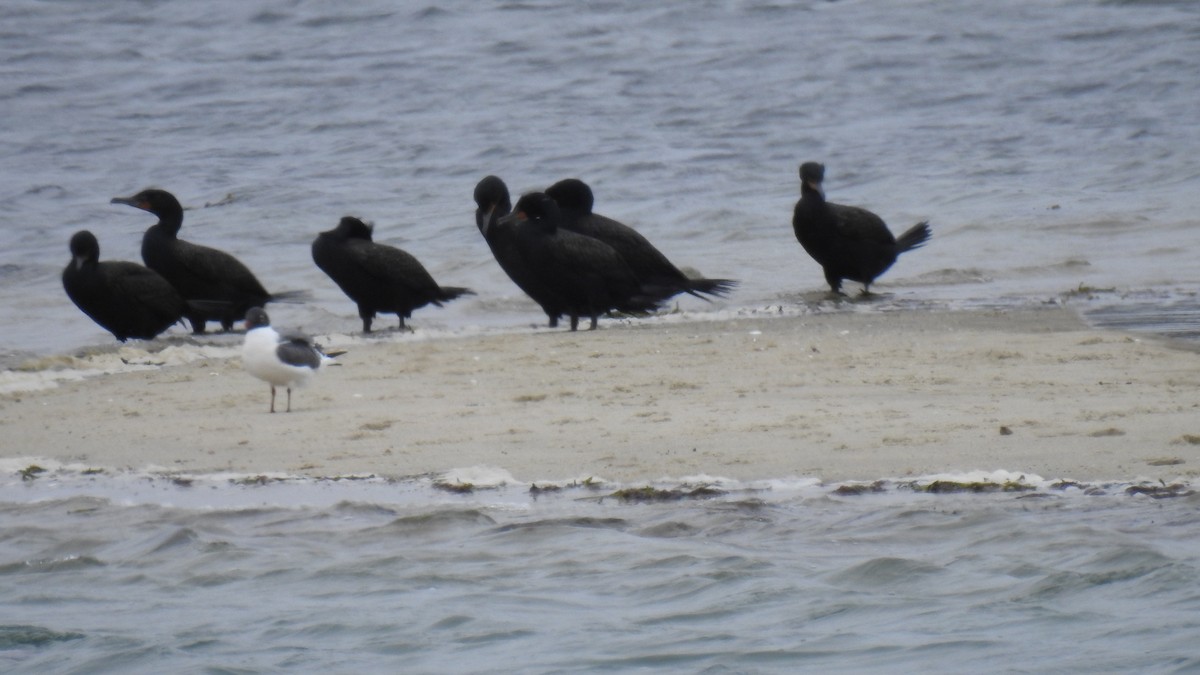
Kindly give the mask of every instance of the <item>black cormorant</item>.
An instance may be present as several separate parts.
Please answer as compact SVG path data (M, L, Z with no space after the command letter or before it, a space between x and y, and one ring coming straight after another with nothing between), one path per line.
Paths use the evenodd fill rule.
M893 264L899 254L923 246L932 235L927 221L918 223L896 238L891 233L882 219L866 209L825 202L823 187L824 165L814 162L806 162L800 166L801 196L794 209L793 226L796 237L808 254L822 267L832 292L840 294L842 280L847 279L864 284L863 294L868 294L870 284Z
M548 188L545 192L558 203L562 214L561 226L565 229L598 239L613 247L624 259L645 286L666 289L672 295L683 292L703 298L702 294L723 297L737 285L737 281L722 279L690 278L681 271L645 237L629 226L593 212L594 198L591 188L580 179L570 178L558 182Z
M146 230L142 242L142 257L146 265L166 278L191 305L185 313L195 334L204 334L206 321L220 321L224 330L229 331L250 307L261 306L268 302L297 298L302 292L270 294L245 265L228 253L182 240L177 237L182 223L183 209L173 195L161 189L147 189L130 198L114 198L111 203L129 205L149 212L159 217L159 222Z
M372 242L372 227L357 218L344 216L335 229L320 233L312 243L312 257L317 266L329 276L358 307L364 333L370 333L373 319L377 313L395 313L399 318L399 329L405 328L405 319L410 317L413 310L431 303L437 306L466 294L474 294L469 289L457 287L440 287L416 258L401 249Z
M69 298L87 315L122 342L129 338L152 339L180 320L187 308L185 301L171 284L154 270L132 262L120 261L99 261L99 243L91 231L83 230L74 234L69 243L72 259L62 273L63 286Z
M590 317L590 329L596 329L598 316L613 310L625 312L643 312L655 310L671 294L660 290L644 287L619 253L609 245L596 239L560 228L561 217L557 203L545 193L535 192L521 196L511 214L501 219L500 224L516 226L516 246L531 266L541 285L555 290L565 304L562 311L570 318L571 330L577 330L579 317Z
M501 179L492 174L479 181L474 191L474 198L477 204L476 224L500 266L513 282L542 308L549 318L549 328L557 327L560 316L565 313L565 300L554 285L548 285L538 276L536 262L527 260L518 243L516 222L507 221L502 223L501 219L509 214L512 206L508 188Z

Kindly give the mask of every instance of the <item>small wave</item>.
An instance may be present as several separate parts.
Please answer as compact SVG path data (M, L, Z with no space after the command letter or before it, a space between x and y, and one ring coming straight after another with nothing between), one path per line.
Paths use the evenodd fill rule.
M599 518L587 516L549 519L505 525L497 528L492 532L499 534L514 532L529 533L538 533L548 530L559 530L563 528L602 529L624 530L628 528L629 524L625 519L617 518Z
M300 25L306 28L317 29L340 26L366 24L371 24L388 20L393 15L389 13L382 13L359 15L330 15L315 17L301 21Z
M92 556L76 555L69 555L60 557L41 559L34 559L0 566L0 576L10 574L37 573L56 573L105 566L104 562Z
M894 586L922 582L928 577L938 575L944 571L942 567L925 562L903 558L884 557L866 561L834 576L833 582L854 588L866 587Z
M475 528L496 525L496 520L477 509L440 509L432 512L397 518L379 530L385 531L391 535L426 535L433 532L444 532L450 530L457 530L464 527Z
M197 532L189 528L180 528L172 533L152 548L149 553L155 554L173 550L180 547L190 547L194 545L199 538Z
M43 647L54 643L80 639L85 637L83 633L57 631L39 626L16 624L12 625L0 625L0 650L8 650L26 647Z
M274 25L288 20L293 17L288 14L267 10L258 13L251 17L250 22L255 24Z

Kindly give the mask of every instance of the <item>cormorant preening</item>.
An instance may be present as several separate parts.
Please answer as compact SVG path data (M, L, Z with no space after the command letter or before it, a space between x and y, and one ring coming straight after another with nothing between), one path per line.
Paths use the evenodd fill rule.
M332 352L328 355L303 336L282 336L271 327L267 313L262 308L254 307L249 310L245 317L246 328L242 356L243 368L253 376L269 383L271 391L270 413L275 413L276 386L286 387L288 397L286 411L290 413L290 400L292 388L304 386L314 374L343 352Z
M206 321L220 321L223 330L231 330L235 322L243 317L250 307L261 306L268 302L289 299L303 294L299 292L270 294L245 265L228 253L176 238L182 224L183 210L174 195L159 189L147 189L130 198L114 198L110 203L130 205L158 216L159 222L145 231L142 243L142 257L146 265L166 278L190 305L184 314L191 324L194 334L204 334Z
M596 329L598 316L613 310L625 312L642 312L655 310L671 293L644 287L622 257L610 246L596 239L560 228L561 217L557 203L545 193L534 192L521 196L512 213L500 220L501 226L514 226L516 230L516 246L531 266L541 286L554 291L563 304L562 312L570 318L571 330L576 330L580 317L590 317L590 329Z
M513 221L501 223L501 218L509 214L512 206L508 188L500 178L490 175L479 181L474 191L474 199L477 204L476 224L500 266L514 283L533 300L540 305L549 318L549 328L557 327L560 316L565 313L565 301L555 286L546 284L537 273L537 261L527 260L518 245L517 226Z
M558 182L548 188L545 192L558 203L562 214L561 226L566 229L598 239L614 248L624 259L645 286L661 288L670 291L670 295L686 292L702 299L701 293L723 297L738 284L735 280L690 278L681 271L642 235L627 225L593 212L594 197L591 188L580 179L570 178Z
M932 235L927 221L920 222L896 238L891 233L882 219L866 209L825 202L823 187L824 165L814 162L806 162L800 166L801 198L795 206L793 221L795 236L809 255L823 267L825 277L834 293L841 293L841 281L847 279L864 284L863 294L868 294L870 284L893 264L899 254L923 246Z
M474 294L469 289L457 287L440 287L416 258L401 249L372 242L372 227L353 217L343 217L335 229L320 233L312 243L312 257L317 266L329 276L358 307L364 333L370 333L373 319L377 313L395 313L399 318L399 329L405 328L405 319L410 317L413 310L431 303L437 306L466 294Z
M62 278L64 288L69 298L87 315L122 342L129 338L152 339L180 320L187 308L184 300L171 284L155 271L133 262L117 261L99 262L99 243L91 231L83 230L74 234L70 241L71 261L63 271Z

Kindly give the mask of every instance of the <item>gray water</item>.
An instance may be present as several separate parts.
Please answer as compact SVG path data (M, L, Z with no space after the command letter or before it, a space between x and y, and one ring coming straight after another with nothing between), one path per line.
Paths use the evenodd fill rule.
M1192 2L1041 0L1034 2L724 2L350 3L11 1L0 6L0 153L0 316L0 358L10 365L25 357L114 342L68 301L59 284L70 234L85 227L97 232L105 259L139 259L140 237L154 217L108 201L154 185L173 191L187 207L182 237L236 253L273 290L311 289L313 303L276 306L275 323L316 333L356 330L355 308L311 262L308 244L347 213L375 221L378 240L401 246L420 258L442 284L472 286L479 295L415 315L416 330L466 331L537 324L540 313L500 271L473 225L471 189L487 173L502 175L517 194L574 175L594 186L597 211L637 226L678 264L744 283L726 303L680 299L680 310L700 314L760 307L809 308L823 301L821 270L802 252L789 229L800 161L825 161L829 199L873 208L898 229L929 218L936 234L927 248L904 256L876 287L894 305L948 307L1041 304L1081 287L1100 291L1100 304L1135 307L1180 306L1170 319L1196 325L1200 202L1200 80L1200 8Z
M94 477L59 474L6 483L0 510L0 666L5 672L236 673L281 672L531 673L550 672L1194 672L1200 668L1200 517L1195 496L1158 500L1115 485L1044 485L1030 492L977 495L918 494L900 483L858 497L804 482L727 490L707 499L638 504L612 497L612 487L573 487L532 497L527 486L507 485L466 495L440 493L421 480L241 484L206 479L190 483L125 475Z
M500 271L473 226L471 191L478 178L495 172L517 193L577 175L594 186L598 211L636 226L679 264L744 283L727 302L680 299L680 309L701 319L745 311L830 311L819 268L804 255L789 229L800 161L825 161L829 198L877 210L895 229L929 218L936 234L928 247L904 256L876 287L880 300L837 306L849 311L1073 304L1103 324L1194 338L1200 328L1197 210L1200 178L1200 5L1190 2L1043 0L1032 2L450 2L446 3L11 1L0 4L0 317L0 365L114 342L67 301L59 281L71 233L88 227L100 238L103 258L136 260L149 215L107 202L152 185L173 191L187 207L182 237L238 254L272 290L311 289L313 302L272 309L275 324L320 333L357 331L354 308L309 260L309 242L347 213L375 221L378 240L408 249L444 284L474 287L478 296L416 313L410 325L429 335L524 329L542 318ZM427 480L294 482L256 486L74 470L24 481L7 466L0 492L0 668L8 672L399 672L1198 671L1196 498L1156 499L1114 485L981 495L923 495L893 484L885 493L845 497L812 478L728 489L715 499L634 505L578 488L535 498L519 483L462 496L437 491ZM193 345L181 327L161 341Z

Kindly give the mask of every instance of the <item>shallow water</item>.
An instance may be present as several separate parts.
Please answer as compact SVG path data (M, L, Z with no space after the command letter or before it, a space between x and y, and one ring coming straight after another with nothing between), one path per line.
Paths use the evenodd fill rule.
M0 632L0 660L6 672L268 672L283 670L351 672L638 672L659 669L692 672L900 671L911 672L1184 672L1200 667L1194 636L1200 624L1200 524L1194 496L1165 499L1126 494L1127 486L1040 486L1029 492L930 496L893 482L882 492L850 496L808 481L721 487L723 494L704 499L639 504L612 497L615 486L572 487L532 496L527 485L509 484L461 495L435 490L427 480L262 481L59 473L0 485L0 605L7 608Z
M1194 111L1200 44L1195 3L1083 1L931 3L712 1L662 7L629 2L449 3L430 5L363 2L332 10L326 3L298 1L264 7L220 0L211 4L13 1L0 6L4 168L0 168L0 312L6 317L0 348L4 363L113 341L70 304L58 282L72 232L87 227L98 233L104 258L138 260L140 236L154 218L108 201L154 184L172 190L188 208L182 236L231 251L247 262L272 290L312 289L313 303L275 307L275 323L319 333L357 329L354 308L311 262L308 247L314 235L351 213L375 221L378 239L412 251L443 284L474 287L479 295L415 315L416 329L467 330L538 323L539 314L499 270L472 224L471 189L482 175L499 173L517 193L577 175L594 185L598 211L639 227L679 264L744 282L727 304L681 299L687 312L778 305L803 308L823 301L821 273L795 242L789 226L801 160L826 161L829 198L875 209L897 229L930 218L936 235L928 248L904 256L876 287L886 300L920 306L1005 305L1059 301L1074 288L1102 289L1099 305L1185 306L1187 321L1196 318L1200 126Z
M710 1L669 4L624 2L274 3L11 0L0 5L0 148L7 160L0 168L0 364L5 366L114 342L69 303L59 284L70 234L86 227L99 235L103 258L138 260L141 234L154 219L108 201L152 185L172 190L188 208L182 236L236 253L274 290L312 289L313 302L271 309L276 324L317 333L357 331L354 308L309 260L310 240L348 213L375 221L377 238L416 254L443 284L473 287L479 295L413 316L418 337L519 329L542 320L495 264L471 222L476 180L496 172L518 193L576 175L594 186L598 211L638 227L678 264L743 282L727 303L681 299L681 310L715 318L742 310L831 311L819 269L803 253L789 229L800 161L825 161L829 198L877 210L896 230L929 218L936 234L927 248L904 256L876 287L876 301L837 305L855 311L1073 303L1103 324L1194 338L1198 330L1200 119L1195 115L1200 39L1197 3L1078 0L1023 2ZM638 671L736 672L855 671L1178 672L1199 670L1196 497L1158 500L1112 488L975 495L922 495L901 489L849 498L811 481L740 487L712 500L632 505L577 488L535 498L520 484L458 496L431 488L427 480L230 484L224 478L54 474L23 482L9 466L0 482L0 668L8 672L495 672ZM176 327L159 361L232 352L236 336L208 337L200 347Z

